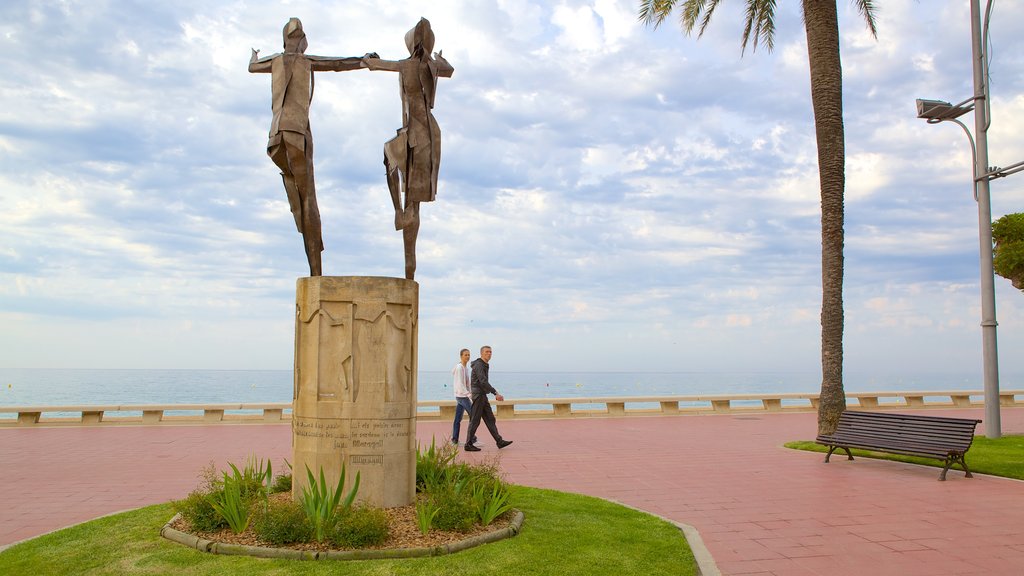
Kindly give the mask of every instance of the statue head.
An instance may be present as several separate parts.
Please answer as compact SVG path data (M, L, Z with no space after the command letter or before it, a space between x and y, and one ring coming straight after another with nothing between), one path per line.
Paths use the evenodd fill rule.
M307 39L302 27L301 21L295 17L289 19L283 30L284 44L284 51L287 53L304 53L308 45Z
M420 22L405 35L405 42L411 56L417 58L429 57L434 46L435 37L432 31L429 21L421 17Z

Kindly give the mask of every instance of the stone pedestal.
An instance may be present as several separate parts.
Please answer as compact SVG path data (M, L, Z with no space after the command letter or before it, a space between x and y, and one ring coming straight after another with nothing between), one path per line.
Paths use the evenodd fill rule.
M342 463L346 468L346 494L359 472L361 481L356 500L387 508L411 504L415 498L416 437L418 284L410 280L380 277L305 277L297 280L294 385L292 423L293 445L293 498L299 499L307 482L306 465L318 479L322 467L330 489L337 485Z

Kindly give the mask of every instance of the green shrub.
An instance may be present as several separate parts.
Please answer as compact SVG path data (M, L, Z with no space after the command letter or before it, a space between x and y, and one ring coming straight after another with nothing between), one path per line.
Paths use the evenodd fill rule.
M214 462L210 461L201 471L199 475L200 479L200 483L197 490L206 494L209 494L220 489L220 474Z
M329 530L327 535L328 539L332 544L345 548L363 548L381 544L386 541L389 535L388 519L386 514L383 510L367 506L356 506L350 508L336 518L334 524Z
M457 448L448 442L439 446L432 440L430 447L417 451L417 491L422 495L417 504L417 521L421 532L425 534L432 528L448 531L468 532L479 518L486 525L509 509L509 491L501 480L499 463L496 459L472 464L456 462Z
M433 526L440 530L466 532L473 528L476 518L476 512L472 498L472 492L466 488L466 482L453 486L449 485L438 489L427 495L432 504L436 509L436 514L433 520Z
M292 477L291 473L286 473L277 476L271 488L271 493L290 492L292 488Z
M270 460L264 461L252 455L247 460L245 465L241 471L233 463L228 463L233 472L232 480L238 485L240 496L246 500L251 500L255 495L264 497L270 493L273 475ZM223 480L217 480L217 484L221 487L225 486Z
M261 539L272 544L279 545L289 544L297 542L310 542L313 538L313 530L307 519L305 511L298 503L288 500L286 501L270 501L266 507L255 515L252 524L252 530Z
M196 489L183 499L173 501L173 509L178 513L190 524L193 530L205 532L214 532L228 525L223 518L214 508L209 499L211 493L201 489Z
M425 450L418 448L417 453L416 478L417 492L429 492L435 487L448 482L458 451L457 445L445 441L441 446L437 446L433 437L430 446Z

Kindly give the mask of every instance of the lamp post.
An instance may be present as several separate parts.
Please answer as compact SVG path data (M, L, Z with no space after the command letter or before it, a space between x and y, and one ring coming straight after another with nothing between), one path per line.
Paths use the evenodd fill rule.
M983 35L980 14L980 0L970 0L974 96L958 104L935 100L917 100L918 117L933 123L950 121L960 125L967 135L972 147L974 194L978 204L982 314L984 392L985 396L985 429L989 438L1001 438L1001 430L995 301L990 190L990 180L1024 170L1024 161L1004 168L988 167L987 129L990 125L987 56L986 51L991 0L987 5ZM957 118L972 110L975 112L975 128L976 142L967 126Z

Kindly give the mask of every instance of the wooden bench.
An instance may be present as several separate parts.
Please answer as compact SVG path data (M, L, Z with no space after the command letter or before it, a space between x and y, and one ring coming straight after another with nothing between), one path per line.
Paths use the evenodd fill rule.
M849 449L854 448L938 459L945 463L939 478L943 482L952 464L959 463L968 477L973 477L963 457L973 442L975 428L982 420L874 412L844 411L840 417L836 431L830 435L818 435L816 442L830 447L824 461L829 463L829 458L836 449L843 449L852 461L853 457Z

